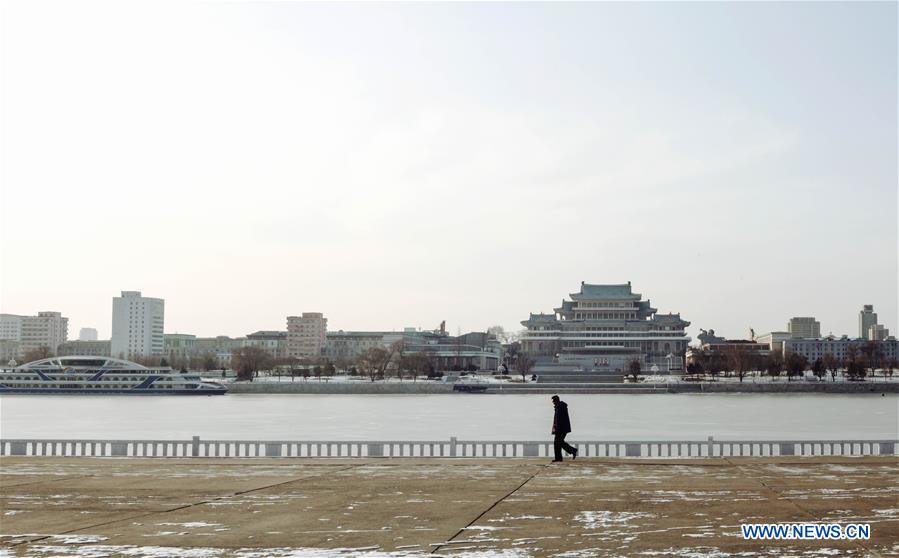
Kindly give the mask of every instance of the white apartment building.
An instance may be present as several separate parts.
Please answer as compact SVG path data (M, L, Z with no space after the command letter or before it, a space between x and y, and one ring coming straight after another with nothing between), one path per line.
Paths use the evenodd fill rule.
M37 316L23 316L20 343L20 350L23 355L29 351L46 347L55 355L59 345L67 341L68 327L68 318L62 316L60 312L39 312Z
M164 299L143 297L139 291L122 291L121 297L113 297L111 352L113 357L127 358L164 355Z
M322 356L326 344L327 320L322 313L314 312L305 312L300 316L287 316L287 356L297 358L312 358Z
M98 331L94 328L81 328L79 334L79 341L98 341Z
M0 314L0 340L20 341L22 332L22 322L23 316L3 313L5 314Z
M820 328L820 323L813 317L792 317L787 324L787 330L790 334L792 338L797 338L816 339L821 337Z

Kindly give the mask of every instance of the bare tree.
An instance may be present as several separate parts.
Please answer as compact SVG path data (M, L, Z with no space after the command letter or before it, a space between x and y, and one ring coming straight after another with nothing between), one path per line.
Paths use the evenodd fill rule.
M752 359L747 348L733 344L726 348L725 355L729 367L738 377L741 383L744 377L751 367Z
M891 378L895 369L899 368L899 360L894 357L886 360L886 367L884 371L884 374Z
M27 363L34 361L52 357L54 355L49 346L42 346L30 350L25 353L23 359L24 362Z
M323 372L326 377L331 378L335 375L336 371L336 367L329 359L325 359L323 366Z
M530 375L534 365L537 362L526 353L520 352L517 356L515 363L516 370L521 374L523 383L527 381L527 376Z
M876 377L876 370L882 367L884 358L883 357L883 351L882 351L879 343L875 341L869 341L862 346L861 350L864 355L864 361L872 377Z
M823 365L825 369L829 371L833 382L835 381L836 375L842 366L842 361L830 352L824 354L821 360Z
M387 364L385 367L385 372L389 369L393 369L398 379L402 382L405 362L405 344L403 340L399 340L388 346L388 351L389 355Z
M378 347L372 347L360 355L357 360L357 367L362 373L368 376L371 381L382 378L385 369L390 360L390 353L385 349Z
M864 357L860 352L858 347L853 344L848 344L846 351L845 374L849 380L854 381L863 380L866 374L864 363Z
M488 336L492 336L496 339L501 343L509 343L508 335L504 329L502 325L495 325L487 328L486 332Z
M247 380L251 381L257 375L258 371L266 368L271 361L270 355L264 350L258 347L250 346L236 348L232 353L232 366L237 370L237 380Z
M203 352L199 357L199 361L204 371L209 371L218 368L218 364L215 353L210 352Z
M414 353L407 353L400 361L400 365L402 369L408 371L411 375L414 382L419 375L426 375L431 368L430 361L426 354L419 352Z
M628 375L630 376L635 383L639 381L639 377L642 371L643 363L641 358L635 357L628 361L627 368Z
M822 358L818 358L811 364L811 369L814 375L820 380L824 378L827 370L825 366Z
M792 380L793 376L799 376L805 371L808 366L808 360L804 356L790 351L785 358L785 367L787 371L788 380Z
M784 369L784 360L782 354L776 351L771 351L768 356L765 362L765 370L768 376L772 377L779 377Z

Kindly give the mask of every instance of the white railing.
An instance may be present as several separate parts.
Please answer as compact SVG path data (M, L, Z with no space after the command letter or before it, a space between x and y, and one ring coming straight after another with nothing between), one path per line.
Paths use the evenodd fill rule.
M220 457L224 458L269 457L361 458L382 457L426 458L431 457L460 458L552 457L554 443L545 441L469 441L453 438L441 441L276 441L202 440L195 435L191 440L98 440L0 439L0 456L129 457ZM676 441L569 441L579 449L578 457L679 458L769 456L852 456L897 455L898 440L752 440L717 440L710 436L706 440Z

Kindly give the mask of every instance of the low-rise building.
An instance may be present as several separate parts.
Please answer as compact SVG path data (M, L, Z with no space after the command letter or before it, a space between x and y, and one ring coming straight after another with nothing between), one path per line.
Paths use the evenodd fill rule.
M783 342L792 338L791 332L777 331L772 332L766 333L756 336L755 340L759 343L768 345L771 352L783 354Z
M193 340L193 351L195 354L212 353L230 353L234 350L244 346L247 338L233 338L226 336L217 336L215 337L198 337Z
M457 336L448 335L444 328L435 330L422 330L412 327L407 327L401 332L373 331L341 331L328 333L325 351L325 356L332 360L353 360L372 348L388 349L398 342L402 342L402 351L407 355L420 353L427 356L435 369L440 371L463 370L494 371L498 369L503 355L502 344L492 335L482 332L473 332Z
M831 336L815 339L789 339L784 341L784 354L794 353L804 356L809 362L813 362L827 354L831 354L842 361L849 357L851 351L855 351L857 355L863 354L863 349L869 342L874 343L882 359L894 359L899 357L899 341L894 339L879 341L868 341L864 339L851 339L845 336L841 338Z
M111 340L96 340L90 341L75 340L68 341L60 345L57 352L58 356L111 356Z
M403 349L408 354L421 353L428 356L437 371L459 371L463 370L482 371L497 371L500 365L503 355L502 343L492 335L485 332L472 332L456 336L447 335L445 330L421 331L409 327L402 333Z
M287 354L287 345L288 333L284 331L261 330L247 335L244 345L259 348L263 350L273 358L278 359L284 358Z
M402 339L402 333L381 331L341 331L327 332L323 356L333 361L354 359L372 348L387 348L393 343Z

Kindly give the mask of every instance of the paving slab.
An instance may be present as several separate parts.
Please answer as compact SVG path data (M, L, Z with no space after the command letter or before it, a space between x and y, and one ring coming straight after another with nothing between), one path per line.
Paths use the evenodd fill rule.
M891 457L672 459L580 459L559 464L533 459L124 459L0 457L0 556L124 556L181 558L291 556L413 557L434 554L479 557L588 556L899 556L899 459ZM740 523L826 522L871 524L872 536L868 541L746 541L740 535Z

